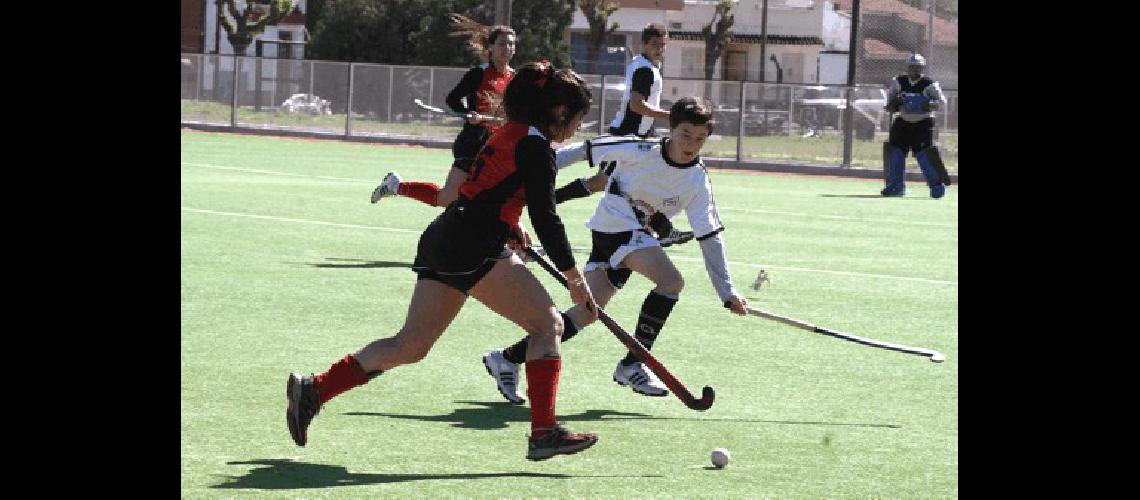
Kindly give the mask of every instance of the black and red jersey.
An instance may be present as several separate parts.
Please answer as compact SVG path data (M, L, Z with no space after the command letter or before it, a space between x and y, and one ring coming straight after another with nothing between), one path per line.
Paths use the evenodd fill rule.
M459 188L461 203L473 214L485 214L487 224L504 224L511 228L518 227L523 206L527 206L531 222L537 237L558 269L564 271L575 265L563 224L555 209L555 156L548 139L537 129L525 124L510 122L503 126L490 137L472 166L468 179Z
M515 74L513 68L502 72L493 65L488 63L484 63L469 70L447 96L446 101L449 107L453 110L460 113L467 113L473 111L486 116L503 115L500 105L506 88ZM493 131L500 126L492 123L482 123L483 126ZM462 102L465 97L466 103Z

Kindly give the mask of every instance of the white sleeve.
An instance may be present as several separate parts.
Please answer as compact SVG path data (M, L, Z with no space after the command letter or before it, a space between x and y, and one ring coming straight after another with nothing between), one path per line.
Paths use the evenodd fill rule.
M604 136L587 141L586 158L592 168L603 167L618 162L638 159L645 154L645 148L651 147L652 140L620 136Z
M697 189L694 197L685 208L690 225L698 241L711 237L724 230L712 194L711 183L706 173L703 177L703 185Z
M713 286L722 302L728 301L731 297L739 295L732 282L728 268L725 248L720 234L715 234L711 237L701 240L700 244L707 272Z
M560 170L572 164L586 159L586 152L589 145L589 141L585 141L567 145L557 150L555 156L556 168Z

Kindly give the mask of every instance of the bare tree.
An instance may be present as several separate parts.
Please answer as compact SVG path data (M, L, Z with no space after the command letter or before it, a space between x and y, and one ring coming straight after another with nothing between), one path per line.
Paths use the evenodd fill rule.
M728 38L731 34L731 28L734 22L734 16L729 13L733 6L732 0L722 0L717 5L712 19L709 24L702 28L702 34L706 44L705 51L705 80L712 80L717 60L724 56L727 49Z
M267 26L278 22L294 9L294 4L292 0L248 0L243 11L239 11L236 0L218 0L219 16L221 23L227 34L227 39L232 46L236 55L244 55L253 38L263 33ZM224 3L225 11L220 10Z

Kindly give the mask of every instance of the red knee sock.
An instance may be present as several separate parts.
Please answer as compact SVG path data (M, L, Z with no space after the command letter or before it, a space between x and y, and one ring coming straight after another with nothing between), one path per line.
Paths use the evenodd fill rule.
M351 354L333 364L329 370L314 377L314 381L321 404L350 389L365 384L369 380L368 375Z
M527 378L527 393L530 399L532 424L532 436L537 437L553 428L556 422L555 415L555 403L561 364L561 358L543 358L527 361L525 365Z
M437 206L437 198L441 190L437 184L425 182L403 181L399 184L398 193L399 195L413 198L431 206Z

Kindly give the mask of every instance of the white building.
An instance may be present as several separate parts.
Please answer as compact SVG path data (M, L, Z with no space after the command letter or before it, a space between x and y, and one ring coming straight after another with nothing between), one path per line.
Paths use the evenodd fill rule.
M256 40L305 41L305 24L306 0L294 0L295 9L275 25L269 25L262 34L254 38L255 42L250 44L243 55L254 56L256 48ZM230 55L234 54L234 49L227 38L225 29L220 27L218 23L218 3L214 0L205 0L205 53L214 54ZM263 57L275 57L303 59L303 53L298 53L299 49L294 49L287 54L285 47L278 53L278 44L266 44ZM242 0L237 0L238 12L244 12L246 2Z
M759 81L793 83L846 83L846 55L850 26L850 15L836 11L830 0L768 0L767 41L763 62L761 43L764 34L762 14L763 0L736 0L730 13L735 18L725 55L717 61L713 74L714 79L734 81ZM641 51L640 31L650 22L662 23L670 30L671 38L662 67L665 78L705 78L705 44L700 31L712 21L717 2L713 0L617 0L621 7L610 19L619 23L619 28L606 44L596 73L623 74L625 61ZM576 10L569 31L570 50L577 60L584 60L589 26L580 10ZM843 81L833 81L832 74L842 73ZM843 65L841 72L835 65L841 59ZM577 69L588 72L583 62Z

